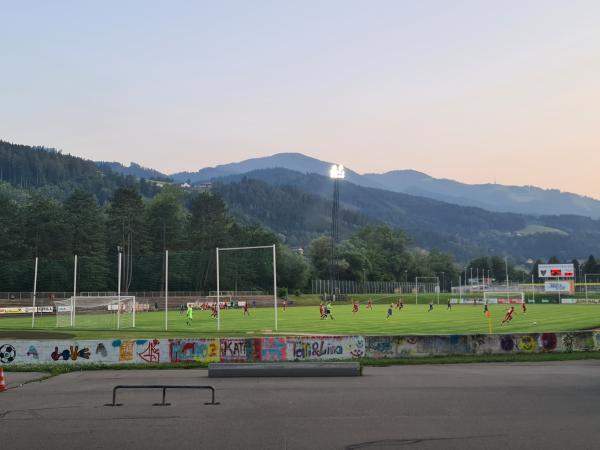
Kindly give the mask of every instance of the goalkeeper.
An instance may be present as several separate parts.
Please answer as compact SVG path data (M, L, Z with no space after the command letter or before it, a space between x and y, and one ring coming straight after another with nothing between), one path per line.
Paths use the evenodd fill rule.
M191 306L192 305L189 305L186 312L186 323L188 326L192 324L191 323L193 319L193 310Z

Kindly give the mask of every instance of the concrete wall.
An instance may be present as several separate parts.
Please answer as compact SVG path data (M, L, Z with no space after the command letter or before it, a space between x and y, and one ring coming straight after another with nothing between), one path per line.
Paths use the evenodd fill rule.
M12 340L0 337L0 365L51 363L51 364L128 363L145 364L199 362L318 361L369 358L393 358L452 355L560 352L572 352L600 350L600 331L583 331L585 332L562 333L486 335L414 336L310 336L243 338L204 338L112 340L108 339L90 340Z

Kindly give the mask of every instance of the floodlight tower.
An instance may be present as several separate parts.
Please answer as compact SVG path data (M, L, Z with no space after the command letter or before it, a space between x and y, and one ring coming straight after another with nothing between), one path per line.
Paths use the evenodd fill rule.
M339 181L345 178L345 170L343 165L337 165L335 164L331 166L329 173L334 185L333 194L331 232L330 255L329 265L330 279L330 286L332 298L334 300L337 289L338 282L337 253L336 249L339 238Z

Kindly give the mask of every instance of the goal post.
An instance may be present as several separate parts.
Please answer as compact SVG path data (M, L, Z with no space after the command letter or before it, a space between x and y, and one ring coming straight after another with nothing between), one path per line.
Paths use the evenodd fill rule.
M584 276L585 298L586 303L589 303L589 298L590 294L597 296L600 292L600 274L589 274L585 273Z
M221 299L220 280L220 262L219 257L221 252L230 252L251 250L264 249L272 249L273 279L274 324L274 331L278 331L278 316L277 293L276 249L276 244L271 245L257 246L236 247L222 248L216 247L216 282L217 322L217 331L220 331L221 316L220 311L221 311L220 304Z
M56 313L56 327L86 328L99 329L110 329L135 328L136 300L134 296L73 296L64 300L54 301Z
M435 283L432 282L428 283L421 283L422 286L425 287L429 285L435 285L435 292L437 295L437 303L439 306L440 294L440 288L439 277L415 277L415 304L418 305L419 284L419 280L428 280L435 281Z
M484 304L521 304L525 303L525 293L522 291L484 291Z

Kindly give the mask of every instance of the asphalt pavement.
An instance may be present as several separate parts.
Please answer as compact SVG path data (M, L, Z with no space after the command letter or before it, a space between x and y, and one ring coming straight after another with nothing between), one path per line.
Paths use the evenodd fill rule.
M0 394L0 449L145 449L370 449L598 449L600 443L600 361L573 362L398 366L365 368L363 377L335 378L273 378L209 379L205 370L135 370L74 372L38 382L31 382ZM204 405L211 398L208 391L168 391L167 400L172 406L151 406L161 400L161 391L125 391L117 395L122 407L103 406L111 401L111 388L118 384L156 384L215 385L217 406ZM8 371L7 380L22 376Z

